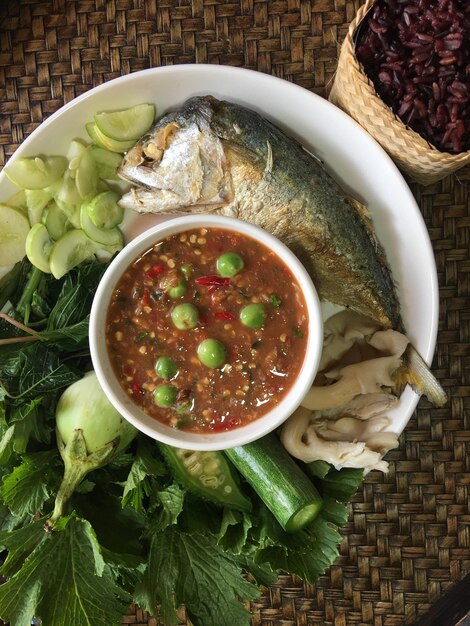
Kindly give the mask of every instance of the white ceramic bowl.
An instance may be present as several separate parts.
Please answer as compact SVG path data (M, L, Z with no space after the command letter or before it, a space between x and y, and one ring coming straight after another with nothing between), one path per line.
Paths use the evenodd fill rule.
M320 303L314 286L307 272L294 254L276 238L265 231L249 223L228 217L209 215L189 215L168 220L148 230L129 243L112 262L102 278L95 296L91 312L89 334L91 354L94 368L100 383L108 398L119 412L140 431L155 439L174 446L197 450L219 450L242 445L259 438L273 430L285 421L300 404L313 382L318 367L322 349L323 327ZM123 389L114 373L107 350L105 332L106 316L111 297L117 283L128 266L141 254L163 239L177 233L199 227L217 227L235 231L256 239L273 251L287 264L301 287L305 300L309 317L309 333L304 361L299 374L289 391L276 406L264 415L245 426L239 427L231 431L207 434L201 434L182 431L167 426L148 415L138 407Z

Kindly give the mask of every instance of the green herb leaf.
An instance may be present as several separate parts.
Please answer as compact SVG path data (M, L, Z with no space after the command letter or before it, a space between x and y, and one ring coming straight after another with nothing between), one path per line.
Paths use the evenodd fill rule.
M37 539L37 526L32 528L28 549L36 541L36 546L22 564L21 569L0 586L0 617L13 626L23 626L30 623L33 616L39 616L43 623L58 626L91 626L107 626L118 624L131 598L115 581L110 569L106 566L93 530L88 522L72 515L59 520L52 535L48 535L42 531L42 536Z
M222 521L220 530L218 534L218 544L226 550L229 550L235 554L241 553L247 541L248 536L248 532L252 525L251 517L245 513L224 507Z
M87 263L71 271L64 277L61 290L49 317L47 328L49 330L54 330L72 326L80 322L90 313L91 305L97 286L107 267L107 263L100 263Z
M322 494L338 500L341 502L349 502L356 493L363 481L365 472L361 469L349 468L345 468L338 470L332 467L323 480L320 487Z
M252 600L260 594L257 588L242 577L241 570L236 557L225 552L215 544L215 538L202 534L187 534L180 532L176 526L168 526L163 533L157 533L153 536L150 548L147 568L141 585L139 585L136 598L143 607L155 614L157 605L161 602L162 621L169 626L178 624L172 597L174 592L177 605L184 603L188 614L194 626L207 626L212 623L221 626L249 626L250 616L239 600Z
M156 448L148 438L140 437L138 445L137 452L129 473L127 480L124 485L124 491L122 497L122 506L131 506L137 511L144 511L144 507L143 503L144 497L149 496L151 491L150 478L153 477L163 476L166 472L164 464L155 457Z
M10 346L3 346L0 350L0 383L10 397L27 399L33 399L38 395L64 388L82 377L82 373L74 367L65 364L60 355L38 341L25 347L16 345Z
M153 499L154 503L151 510L160 504L160 511L154 513L154 518L151 525L152 532L163 530L171 525L176 524L179 516L183 509L184 501L186 492L175 482L164 489L157 491L156 495Z
M332 467L328 462L322 460L318 460L305 464L305 468L308 474L313 477L323 479L328 473Z
M279 308L282 304L282 300L280 299L278 295L273 293L270 297L270 301L271 305L275 308Z
M14 469L3 481L0 491L0 496L13 514L19 517L23 517L27 515L34 515L41 510L44 503L49 499L60 483L60 472L55 462L58 461L58 453L52 450L24 455L21 464Z

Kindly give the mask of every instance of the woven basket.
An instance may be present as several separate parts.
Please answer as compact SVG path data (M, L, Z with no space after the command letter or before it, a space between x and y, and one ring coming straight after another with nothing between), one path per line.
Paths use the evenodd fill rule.
M329 100L346 112L368 131L389 154L399 167L413 179L425 186L442 179L470 162L470 151L454 155L439 150L431 145L418 134L405 125L389 108L376 93L374 86L365 73L355 54L355 37L360 24L374 4L375 0L367 0L359 10L350 25L345 39L342 45L334 82L329 95Z

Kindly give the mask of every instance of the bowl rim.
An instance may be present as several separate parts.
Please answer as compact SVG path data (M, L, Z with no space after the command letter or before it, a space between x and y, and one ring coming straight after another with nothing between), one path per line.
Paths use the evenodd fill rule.
M272 234L248 222L231 217L209 214L194 214L181 217L173 217L145 231L127 244L108 266L97 288L90 313L89 338L92 363L100 384L109 400L122 416L139 430L157 441L174 446L195 450L220 450L246 444L259 438L278 428L298 407L313 383L320 361L323 339L323 322L319 297L311 278L302 264L290 249ZM272 250L286 264L301 287L309 317L308 338L303 363L298 376L280 402L264 415L244 426L218 433L191 433L166 426L140 409L124 391L113 371L106 346L105 321L111 295L117 282L125 270L139 255L167 236L198 227L213 227L236 231L258 240Z

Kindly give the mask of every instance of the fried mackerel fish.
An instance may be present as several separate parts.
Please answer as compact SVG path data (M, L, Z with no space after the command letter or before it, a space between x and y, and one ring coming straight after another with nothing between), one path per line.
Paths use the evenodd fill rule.
M180 110L165 115L125 156L118 170L119 176L135 185L121 200L122 206L142 212L166 213L213 212L234 216L260 226L278 237L299 257L311 275L322 299L341 305L374 321L382 328L405 332L400 313L400 306L391 274L384 252L376 237L365 207L347 195L316 159L304 150L302 146L256 112L235 104L207 96L190 98ZM407 383L437 406L442 406L446 400L444 391L410 343L393 377L393 393L399 395Z

